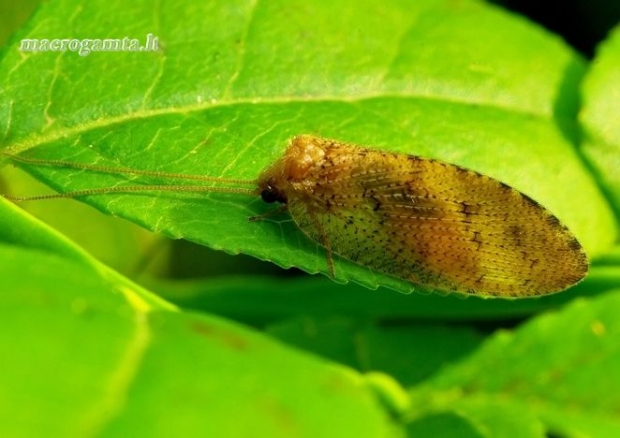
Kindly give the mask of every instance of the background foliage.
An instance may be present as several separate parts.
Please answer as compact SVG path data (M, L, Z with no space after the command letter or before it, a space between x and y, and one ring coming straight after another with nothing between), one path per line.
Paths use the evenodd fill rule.
M619 381L613 378L620 361L617 312L620 308L620 249L616 246L619 210L620 125L617 114L620 37L615 31L602 41L591 61L533 21L483 2L428 0L414 3L393 0L378 8L374 2L128 2L49 1L18 29L26 5L1 15L7 29L17 30L4 47L0 64L0 147L30 157L250 179L281 153L289 137L303 132L446 160L489 174L522 190L552 210L576 233L593 261L588 279L565 293L536 300L492 301L435 295L400 294L384 286L407 292L409 287L340 260L336 265L338 283L255 260L247 255L313 273L326 271L324 251L304 237L287 218L248 224L247 217L265 211L259 200L229 195L140 194L91 197L84 200L109 216L69 200L23 205L49 226L7 202L0 202L1 348L8 359L0 367L0 416L9 436L30 436L51 432L64 436L140 434L147 436L372 436L618 436ZM153 53L25 53L18 50L21 38L143 38L148 32L159 36L163 50ZM26 165L23 169L48 185L62 190L161 180ZM4 193L40 193L46 189L9 165L2 170ZM125 217L158 235L113 217ZM593 18L584 29L603 29ZM199 243L166 240L162 235Z

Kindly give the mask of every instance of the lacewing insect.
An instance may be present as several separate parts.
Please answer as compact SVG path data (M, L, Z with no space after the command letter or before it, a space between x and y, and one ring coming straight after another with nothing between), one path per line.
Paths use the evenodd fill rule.
M14 201L74 197L88 195L151 190L160 191L222 192L259 196L267 203L282 204L276 211L287 210L300 230L325 248L330 274L334 276L333 258L335 254L372 270L427 287L473 295L517 298L543 295L561 291L580 281L588 270L588 261L580 244L567 228L549 211L527 196L501 182L476 172L436 160L401 154L384 152L308 135L294 137L282 156L260 174L257 180L244 180L95 166L69 162L31 159L12 156L15 161L38 165L65 166L104 172L157 176L248 186L253 188L197 185L141 185L91 189L33 197L6 197Z

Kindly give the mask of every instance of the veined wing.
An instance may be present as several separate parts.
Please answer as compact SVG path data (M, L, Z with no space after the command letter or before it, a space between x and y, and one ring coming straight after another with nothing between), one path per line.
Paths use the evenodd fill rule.
M560 291L582 278L587 268L587 262L579 244L566 228L549 212L526 196L500 182L480 174L438 161L366 150L362 150L366 163L340 156L330 161L332 168L323 169L323 176L334 176L327 185L314 188L311 201L297 202L294 198L289 200L289 210L300 228L314 240L329 245L334 253L379 272L437 288L481 295L532 296Z

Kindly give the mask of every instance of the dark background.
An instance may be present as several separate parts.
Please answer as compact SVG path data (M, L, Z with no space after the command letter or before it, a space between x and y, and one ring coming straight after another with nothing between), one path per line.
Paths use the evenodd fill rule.
M589 59L594 56L597 44L604 39L612 28L620 22L620 0L490 0L490 2L527 16L533 21L537 22L549 30L563 37L565 41Z

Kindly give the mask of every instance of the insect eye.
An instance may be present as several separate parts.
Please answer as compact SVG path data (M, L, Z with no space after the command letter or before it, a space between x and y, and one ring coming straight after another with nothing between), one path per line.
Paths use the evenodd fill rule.
M262 199L265 203L273 203L279 200L279 195L277 191L273 188L269 187L263 190L262 190L260 195Z

